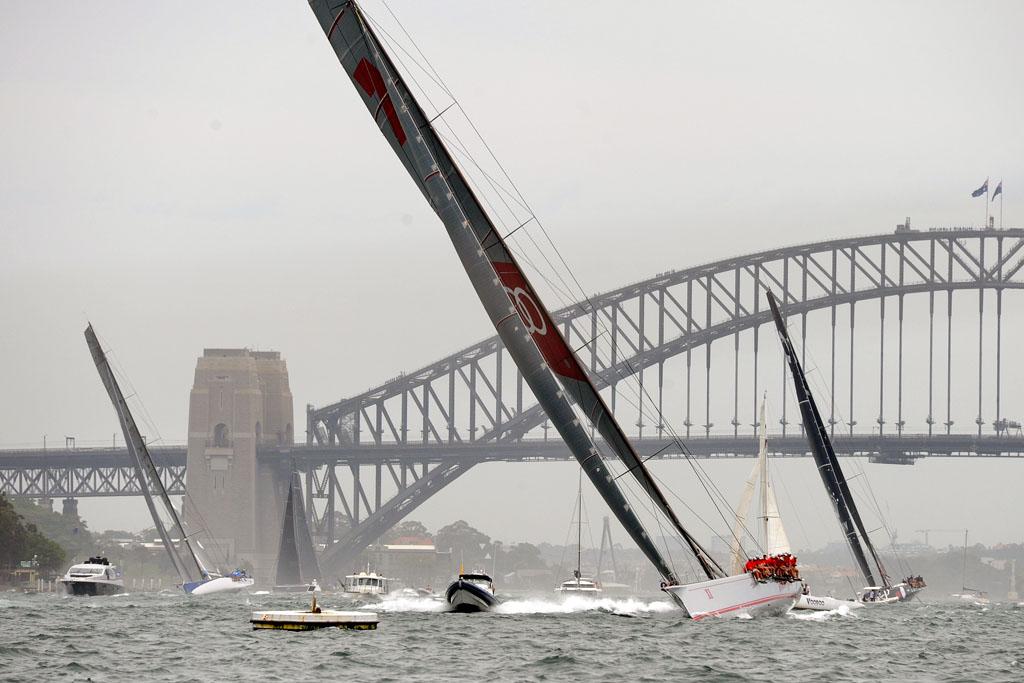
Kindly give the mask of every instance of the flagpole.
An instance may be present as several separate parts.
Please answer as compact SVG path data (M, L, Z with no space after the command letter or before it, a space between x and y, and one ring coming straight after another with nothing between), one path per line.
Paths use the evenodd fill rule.
M1005 191L1001 189L1000 194L1000 208L999 225L999 229L1002 230L1003 228L1003 203Z
M985 185L986 193L985 195L986 199L985 205L986 203L985 219L984 224L982 229L984 230L988 229L989 217L989 201L990 203L989 194L989 181L990 180L986 179Z

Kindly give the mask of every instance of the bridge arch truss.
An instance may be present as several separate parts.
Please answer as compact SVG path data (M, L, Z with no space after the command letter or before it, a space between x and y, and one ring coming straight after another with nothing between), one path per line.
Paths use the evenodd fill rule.
M1024 230L976 230L964 228L905 232L832 240L770 250L661 274L553 311L553 317L620 418L640 441L665 435L667 420L683 438L711 438L717 421L734 437L753 430L759 393L768 388L776 397L783 436L797 411L790 405L777 344L771 324L764 291L775 292L806 355L809 334L826 361L817 365L820 397L833 429L853 435L864 429L901 437L907 430L909 401L914 404L915 428L930 435L949 434L968 394L976 400L976 414L971 416L979 437L986 428L1005 435L1009 426L1003 388L1003 311L1008 291L1024 289ZM422 460L424 449L462 453L468 448L548 437L546 420L496 335L362 393L327 406L307 409L307 444L356 453L382 449L410 455L400 474L375 471L375 496L365 493L358 465L329 468L311 474L311 508L320 530L340 512L349 528L334 546L337 557L358 550L485 457ZM975 374L954 363L954 345L964 345L963 305L973 300L969 308L978 313ZM335 508L343 487L362 505ZM905 377L908 356L925 376ZM380 496L381 480L394 479L393 493ZM906 347L909 318L914 317L912 347ZM638 382L649 402L635 400ZM871 337L856 340L858 323ZM994 320L994 333L984 324Z

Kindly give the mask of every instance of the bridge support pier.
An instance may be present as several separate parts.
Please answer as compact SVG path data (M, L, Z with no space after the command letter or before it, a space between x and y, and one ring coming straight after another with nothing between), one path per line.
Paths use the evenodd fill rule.
M226 570L240 563L250 563L258 581L270 581L274 570L289 471L278 463L260 463L256 457L259 447L292 445L293 441L293 408L286 364L278 352L256 352L245 349L206 349L197 362L189 414L186 490L188 494L185 516L191 532L205 530L212 539L211 560Z

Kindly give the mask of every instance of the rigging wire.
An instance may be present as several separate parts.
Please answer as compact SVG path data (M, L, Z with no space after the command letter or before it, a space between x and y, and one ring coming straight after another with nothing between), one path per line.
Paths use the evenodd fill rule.
M542 232L549 246L555 253L562 266L561 270L555 267L547 255L547 251L541 249L529 230L522 231L541 255L546 265L553 271L563 288L554 288L558 295L563 295L565 291L572 288L562 274L562 269L567 273L582 296L580 303L583 311L588 309L581 303L586 300L594 314L594 325L600 320L601 327L605 327L605 321L596 315L597 309L593 302L583 289L578 279L569 267L567 261L554 243L549 233L493 151L459 101L443 83L443 80L411 36L388 6L388 10L435 76L432 80L439 85L454 102L491 158L513 190L521 205L528 210L533 221ZM725 499L700 465L694 462L692 455L676 434L670 423L665 422L661 409L653 408L652 412L659 416L659 423L664 424L691 466L720 516L725 520L718 502ZM641 380L638 396L640 403L637 407L643 416L643 402L645 398L654 407L654 402L648 391L643 387ZM633 375L624 375L620 366L610 362L606 363L618 374L621 380L626 380ZM645 341L641 333L640 345L641 349ZM492 189L501 194L496 188L497 184L492 182ZM599 345L595 344L592 353L597 353ZM632 370L632 366L626 361L625 365ZM445 125L451 130L451 126L445 121ZM456 134L456 140L462 141Z

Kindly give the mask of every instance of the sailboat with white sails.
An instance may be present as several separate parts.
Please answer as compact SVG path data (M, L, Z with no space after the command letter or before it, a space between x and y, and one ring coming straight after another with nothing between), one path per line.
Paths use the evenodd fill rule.
M829 496L848 545L867 585L857 596L858 601L867 604L883 604L909 600L926 586L921 576L909 577L897 583L891 580L869 535L858 509L823 422L774 295L768 290L767 296L773 318L792 376L806 436L821 479ZM875 570L882 581L875 582Z
M769 473L766 408L767 398L765 394L760 407L758 438L759 448L758 458L746 482L735 512L735 520L730 545L730 560L733 573L743 570L746 562L741 540L748 534L753 536L753 543L767 556L783 556L791 554L791 546L780 513ZM854 608L862 606L858 602L838 599L830 596L812 596L805 581L804 590L794 608L821 611L834 610L841 607ZM752 535L747 518L756 492L758 496L758 509Z
M224 577L204 559L201 546L194 536L190 537L173 505L104 352L90 323L84 332L91 355L117 415L141 490L160 538L181 580L181 587L189 596L241 590L252 586L255 581L239 569ZM169 530L160 513L160 509L172 525Z
M478 296L503 343L531 390L598 492L635 543L664 578L663 588L692 619L743 614L778 614L790 610L801 590L801 582L774 578L758 581L749 573L730 576L684 526L554 322L528 278L443 139L409 87L358 4L352 0L309 0L311 7L334 52L384 137L442 222ZM657 515L661 517L698 564L705 580L684 583L643 525L605 461L602 450L619 459ZM600 449L584 421L588 421L604 440Z

